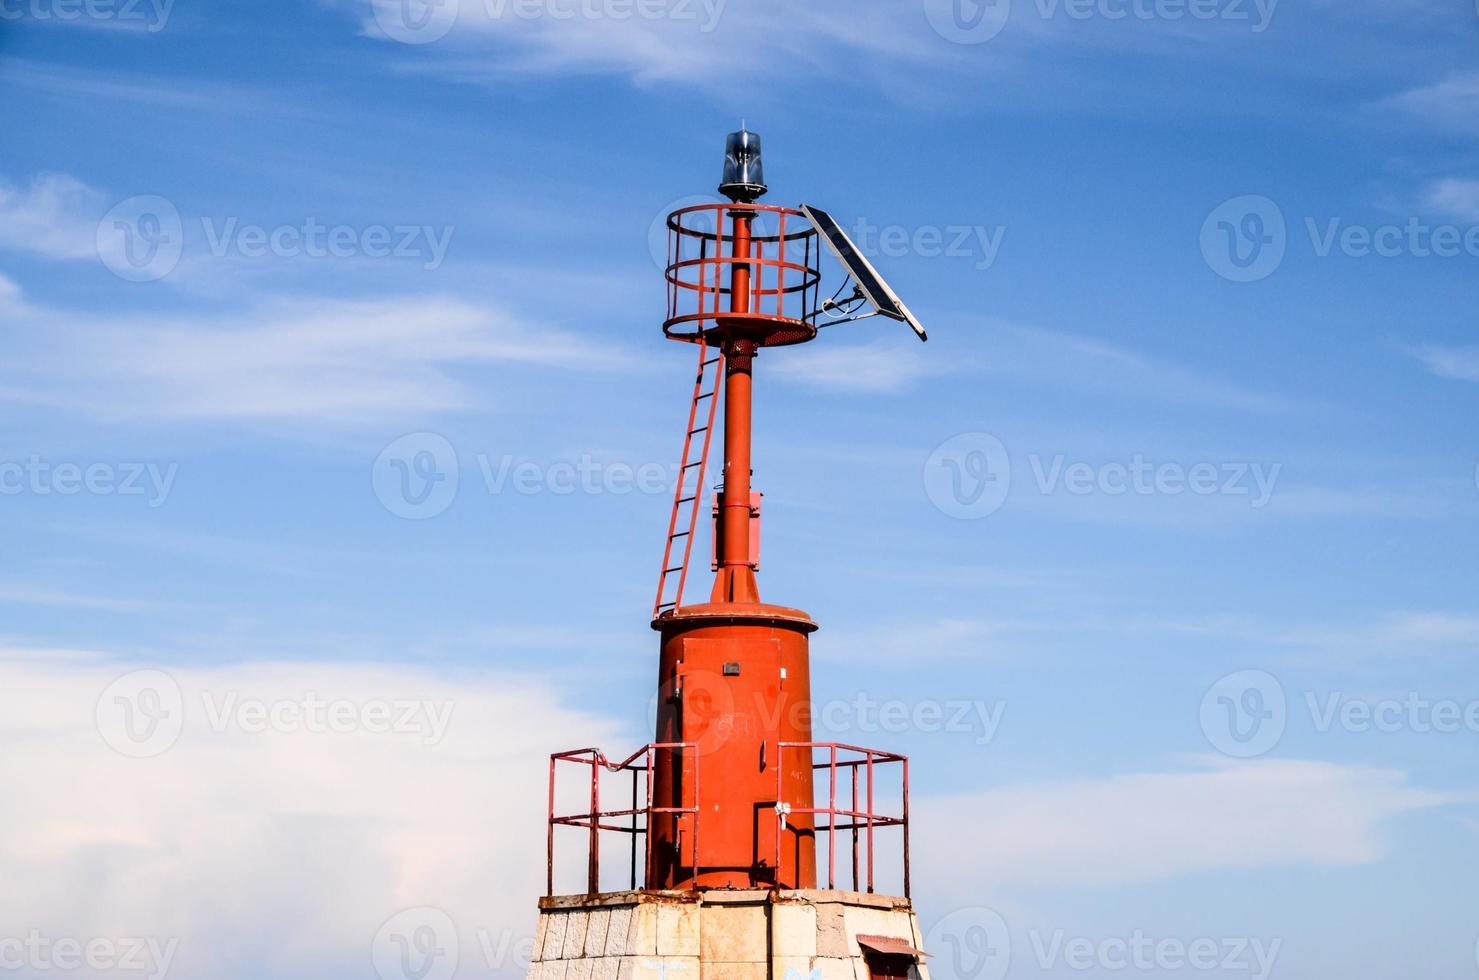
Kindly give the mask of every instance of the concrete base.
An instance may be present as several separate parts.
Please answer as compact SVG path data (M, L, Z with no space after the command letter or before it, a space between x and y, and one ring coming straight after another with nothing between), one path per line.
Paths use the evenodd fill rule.
M920 928L909 899L834 890L782 891L778 892L713 890L705 892L634 891L541 899L539 922L527 980L872 980L857 936L886 936L922 949ZM921 980L930 980L924 962L917 965Z

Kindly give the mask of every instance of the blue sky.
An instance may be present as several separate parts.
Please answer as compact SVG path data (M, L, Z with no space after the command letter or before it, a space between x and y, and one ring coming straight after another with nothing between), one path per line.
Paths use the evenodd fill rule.
M766 493L762 595L815 616L816 697L839 737L910 753L919 803L915 893L925 925L1004 921L1012 956L958 978L1083 975L1039 950L1055 936L1279 941L1276 972L1300 977L1474 976L1476 830L1479 454L1479 351L1469 302L1479 258L1479 13L1467 0L1158 2L657 0L633 14L621 2L320 0L232 5L0 0L0 77L9 95L0 152L1 638L11 748L0 766L26 801L7 817L6 878L28 884L0 901L0 934L178 937L181 976L366 976L375 929L402 908L436 905L458 922L466 975L518 974L517 963L479 960L478 929L529 929L539 886L543 756L597 738L614 754L642 743L656 649L647 621L669 503L665 479L630 492L626 480L676 463L694 351L666 341L652 228L673 206L713 195L724 134L744 120L763 135L771 204L821 204L855 232L931 332L923 347L900 325L868 320L758 361L755 485ZM189 709L179 745L140 760L99 739L101 691L136 669L160 669L186 692L292 701L310 689L356 702L426 690L457 705L445 741L388 748L377 736L219 730ZM391 461L429 448L457 491L408 516ZM1161 964L1149 973L1239 974ZM534 492L498 477L524 466Z

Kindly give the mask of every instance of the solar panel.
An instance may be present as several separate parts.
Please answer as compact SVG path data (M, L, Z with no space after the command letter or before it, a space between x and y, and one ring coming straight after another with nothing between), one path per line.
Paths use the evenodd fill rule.
M803 204L799 208L812 223L823 241L847 270L863 295L879 314L908 324L923 342L928 339L924 328L830 214L818 208Z

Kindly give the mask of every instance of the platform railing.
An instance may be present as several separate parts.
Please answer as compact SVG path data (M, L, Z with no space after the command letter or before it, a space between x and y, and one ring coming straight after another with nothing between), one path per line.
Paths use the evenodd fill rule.
M554 895L555 831L558 825L589 829L587 864L587 894L600 892L600 847L602 832L621 833L630 836L630 888L637 889L650 864L652 842L649 830L653 814L678 814L696 818L699 783L697 752L691 752L694 805L689 807L652 806L654 755L658 751L696 750L697 743L686 742L648 743L623 760L613 762L597 749L587 748L552 754L550 758L547 838L547 895ZM557 813L557 786L561 763L589 768L588 811L570 814ZM607 810L601 809L601 775L603 771L613 773L628 772L632 775L631 806ZM698 855L697 820L692 819L693 855ZM638 836L644 838L643 857L639 870ZM638 795L645 780L645 798Z
M706 203L680 208L666 218L669 236L665 274L669 300L664 332L675 339L696 340L713 330L721 317L769 321L763 332L775 333L774 342L794 343L815 336L819 305L821 248L816 230L801 210L758 204ZM748 296L736 297L731 294L735 267L748 268ZM737 218L745 221L745 235L738 247L749 254L735 255ZM734 313L736 299L744 313Z
M780 763L777 767L777 867L780 860L783 833L789 818L802 814L812 814L815 834L827 833L827 889L836 889L838 837L842 833L850 838L852 890L859 891L862 884L870 894L875 890L875 830L900 827L902 842L902 884L904 897L910 896L910 872L908 758L899 754L833 742L779 742ZM808 753L813 774L825 770L827 774L826 806L801 807L784 801L781 795L781 783L787 751L803 751ZM899 811L896 815L874 811L878 769L895 764L899 766L900 784ZM845 775L849 802L847 806L839 806L839 769ZM817 818L826 817L825 825Z

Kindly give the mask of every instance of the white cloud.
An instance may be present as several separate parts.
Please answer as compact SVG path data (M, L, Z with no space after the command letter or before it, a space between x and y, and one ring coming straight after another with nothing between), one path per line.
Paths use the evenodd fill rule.
M23 188L0 181L0 247L61 259L97 259L96 235L98 221L107 208L102 193L66 174L38 174Z
M1452 75L1440 82L1412 88L1385 99L1379 107L1397 110L1438 128L1471 133L1479 130L1479 72L1466 72Z
M112 664L0 660L7 748L0 761L7 802L0 814L0 934L89 937L154 936L181 940L172 975L201 978L235 976L365 976L376 928L399 909L428 904L447 910L460 930L465 963L478 959L477 929L512 930L516 939L531 932L543 883L544 804L549 752L590 744L623 750L633 736L561 704L549 688L517 676L438 677L400 666L270 663L170 670L184 695L185 730L171 748L154 758L127 758L106 745L93 719L102 692L128 668ZM451 721L440 744L427 744L430 724L411 734L279 732L255 735L234 723L216 731L209 711L234 693L239 700L301 700L310 694L359 706L398 699L452 707ZM516 962L498 972L517 976Z
M1438 613L1407 613L1390 617L1383 632L1387 639L1415 643L1479 642L1479 616Z
M402 70L429 70L467 81L485 81L515 74L622 74L643 85L670 82L722 90L730 87L729 79L775 67L806 65L811 71L858 73L913 60L963 61L963 53L931 32L921 8L889 4L867 5L841 0L799 5L783 0L667 0L634 5L590 0L447 0L437 4L406 4L398 0L353 0L364 35L387 40L407 40L436 54L436 61L403 62Z
M844 346L833 344L806 348L766 366L777 376L799 383L835 390L870 392L896 392L905 390L930 377L948 373L960 365L924 357L910 347L887 341L876 341L865 345ZM910 336L909 344L918 345Z
M179 77L89 68L79 63L61 64L8 55L0 64L0 76L8 85L27 88L66 99L118 101L171 111L182 110L239 115L316 118L299 100L302 90L279 90L224 84L204 76L190 78L186 84Z
M403 294L356 300L281 296L253 301L242 311L95 318L26 304L16 283L0 274L0 331L7 343L6 373L0 380L0 398L65 409L82 409L102 417L180 420L302 420L363 424L393 416L422 415L481 405L484 392L455 374L458 368L496 363L558 367L599 364L603 370L623 364L622 353L610 349L597 361L570 356L583 343L566 330L525 322L509 311L443 294ZM67 175L37 175L26 189L0 184L0 246L62 260L99 260L98 221L109 206L103 193ZM198 285L221 262L201 258L183 284ZM115 235L105 239L104 249L125 248L124 238Z
M1217 379L1169 362L1158 361L1091 337L1065 332L992 321L983 343L982 370L1034 377L1085 390L1112 390L1129 396L1261 412L1277 412L1293 407L1288 400Z
M98 322L54 311L0 323L13 344L9 359L11 397L57 407L78 407L103 417L175 420L298 420L363 424L395 415L422 415L471 407L484 400L478 388L455 375L456 368L496 363L566 367L579 343L567 331L528 324L505 311L434 294L365 300L279 299L240 313L130 317ZM621 362L615 353L602 359L603 366Z
M867 2L863 0L660 0L636 4L595 0L342 0L340 5L357 13L362 34L391 42L408 41L420 55L397 61L398 70L438 73L465 81L488 81L518 74L617 74L641 84L679 83L730 96L732 77L749 76L748 99L798 67L855 84L860 80L877 80L878 97L918 105L945 95L930 78L987 73L993 84L969 88L975 101L1001 99L1009 91L1014 105L1047 87L1072 89L1077 112L1094 93L1063 79L1084 76L1083 52L1138 51L1157 56L1254 60L1287 71L1276 27L1286 16L1277 0L1225 5L1211 17L1157 16L1146 3L1112 17L1067 4L1018 3L996 34L974 36L992 43L966 43L974 32L953 30L951 0ZM1339 54L1389 40L1394 25L1410 28L1425 22L1414 16L1427 0L1413 0L1398 14L1388 4L1325 4L1317 14L1335 72ZM1163 113L1169 104L1163 87L1147 90Z
M1425 345L1416 351L1416 355L1432 373L1443 378L1470 381L1479 381L1479 346L1456 346Z
M852 663L896 664L903 655L911 660L974 659L1010 653L1020 649L1025 637L1062 629L1065 625L1060 617L1029 618L1019 617L1013 619L937 618L916 621L898 620L872 623L857 629L843 625L826 630L813 641L813 651L819 658Z
M0 272L0 316L18 312L24 309L24 299L19 285L12 279Z
M1424 198L1427 206L1462 220L1470 222L1479 221L1479 180L1452 178L1446 178L1431 183Z
M90 595L66 591L37 588L31 585L0 583L0 603L84 609L121 613L170 611L188 608L187 604L178 602L119 598L110 596Z
M1404 665L1416 657L1451 658L1459 662L1467 662L1479 637L1479 616L1460 612L1422 611L1401 611L1374 616L1357 623L1277 624L1262 622L1245 622L1239 627L1229 626L1223 633L1230 636L1237 635L1261 644L1271 644L1329 659L1345 668L1353 667L1365 661L1390 661Z
M0 935L177 937L176 976L362 976L378 925L400 910L425 904L446 910L459 930L464 962L479 962L478 930L528 936L543 883L544 803L549 752L582 745L604 746L613 756L645 737L564 705L556 692L528 676L475 673L448 677L398 665L265 662L169 668L185 710L178 740L147 743L163 752L150 758L126 758L102 736L127 746L111 685L130 670L116 662L22 651L0 652L0 700L8 739L0 774L9 791L0 821ZM971 895L982 889L1122 884L1200 872L1280 866L1342 867L1373 862L1385 855L1384 822L1458 799L1410 787L1401 773L1312 762L1210 763L1190 771L1044 783L951 797L915 797L914 822L918 829L951 827L967 814L972 834L915 833L915 878L940 894ZM356 706L354 717L376 701L420 703L451 714L440 741L426 711L403 733L293 731L290 724L259 734L249 730L248 714L220 710L252 702L299 704L309 697ZM569 847L559 865L564 891L579 879L580 846ZM496 963L494 973L517 974L518 963ZM135 700L139 721L156 716Z
M916 834L916 857L945 891L960 895L979 894L983 888L1113 886L1203 872L1288 866L1347 867L1379 861L1388 852L1382 826L1393 817L1460 799L1410 787L1400 772L1304 761L1217 762L1192 771L1051 782L963 796L922 798L913 819L918 827L949 826L969 814L971 835Z
M1113 391L1136 397L1262 412L1277 412L1293 407L1290 401L1134 352L1085 335L991 320L983 322L958 318L941 332L979 336L980 359L942 358L934 347L922 347L910 336L845 346L834 343L803 348L766 369L791 380L833 389L884 392L904 390L926 379L965 369L1042 380L1079 389Z
M24 660L60 660L73 661L106 659L107 654L94 650L36 646L28 644L13 644L0 639L0 662Z

